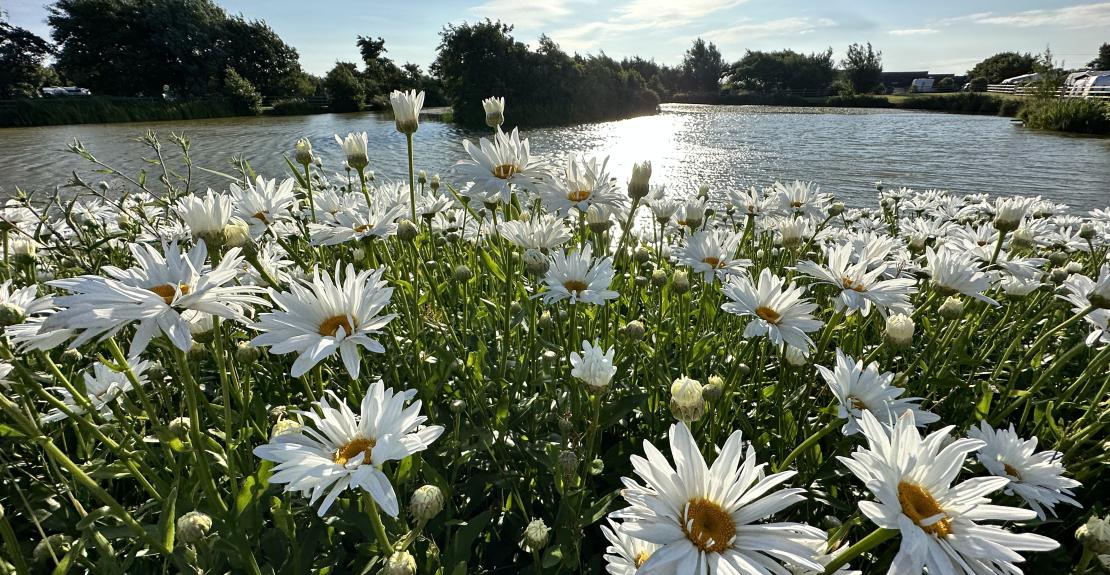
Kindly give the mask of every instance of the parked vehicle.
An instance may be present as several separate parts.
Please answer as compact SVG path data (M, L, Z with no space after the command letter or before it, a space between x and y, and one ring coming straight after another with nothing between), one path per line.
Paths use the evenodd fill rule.
M87 89L74 86L65 87L53 86L42 88L42 94L45 96L92 96L91 92Z

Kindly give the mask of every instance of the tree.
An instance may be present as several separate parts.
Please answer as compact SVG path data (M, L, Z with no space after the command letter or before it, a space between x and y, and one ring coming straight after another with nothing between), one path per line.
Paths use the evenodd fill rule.
M234 68L229 67L225 70L224 93L231 101L233 106L238 113L248 115L255 115L261 113L262 97L251 82L238 73Z
M1110 43L1104 43L1099 47L1098 56L1087 65L1088 68L1095 70L1110 70Z
M985 77L989 84L996 84L1006 79L1026 74L1033 72L1037 62L1037 57L1029 53L1023 54L1012 52L1003 52L994 55L978 63L966 74L972 78Z
M357 76L357 66L353 63L337 62L335 66L325 77L323 84L331 99L333 112L351 112L363 110L366 95L365 88L362 82Z
M754 51L748 50L742 58L731 66L728 71L728 79L738 87L761 91L770 91L788 89L826 89L832 82L834 75L834 67L831 47L826 51L807 55L788 50L772 52Z
M706 92L718 92L720 80L724 74L725 64L723 57L717 48L713 43L707 43L698 37L685 54L682 65L684 87L691 91Z
M874 93L881 83L882 64L881 59L881 52L874 51L870 42L865 45L853 43L849 46L846 57L841 63L844 77L853 93Z
M4 12L0 12L0 98L9 98L19 96L29 97L38 93L51 72L42 65L45 59L55 51L49 43L28 30L11 25L6 21Z

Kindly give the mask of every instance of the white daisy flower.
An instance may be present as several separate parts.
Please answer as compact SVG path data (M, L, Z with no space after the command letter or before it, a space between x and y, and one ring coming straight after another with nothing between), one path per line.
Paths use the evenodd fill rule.
M592 258L592 245L586 244L582 249L568 252L563 249L552 254L550 266L545 276L545 282L548 288L542 295L544 302L549 304L568 298L572 304L582 302L597 305L605 305L606 301L619 297L619 293L609 289L615 275L612 265L612 258L607 257L596 259Z
M838 417L848 420L842 431L846 436L860 432L858 421L864 411L869 411L881 421L892 424L906 411L913 412L917 426L925 426L939 420L938 416L922 409L919 404L921 398L900 398L905 390L892 385L894 374L890 372L880 373L878 363L873 362L864 367L863 362L855 360L838 348L835 370L819 365L815 366L838 400Z
M911 314L913 309L909 297L916 292L914 279L905 278L883 279L889 269L884 263L862 258L851 264L854 249L851 243L828 249L826 267L807 260L798 263L797 271L817 279L822 283L831 284L841 290L834 302L834 308L849 315L858 311L864 317L869 316L872 303L884 318L890 313Z
M587 384L592 390L601 390L607 387L617 370L613 363L615 355L615 350L612 346L607 350L603 350L600 346L584 340L582 344L582 354L572 351L568 357L572 366L571 375Z
M111 420L114 416L110 405L121 395L133 389L133 385L125 372L116 370L102 363L96 363L84 376L85 395L90 406L106 420ZM48 388L60 395L60 399L73 414L85 414L84 406L64 388ZM140 361L136 358L130 358L128 362L128 366L141 386L147 383L145 372L149 365L147 361ZM40 417L41 421L45 423L67 419L68 415L56 407Z
M578 155L568 159L563 169L556 174L545 179L536 190L544 206L550 211L557 214L564 214L574 209L584 213L593 205L617 208L623 204L626 196L614 183L607 170L608 157L600 160L582 155Z
M425 93L414 90L404 91L394 90L390 95L390 101L395 119L395 125L398 132L411 135L417 131L420 112L424 103Z
M669 436L674 466L648 441L643 442L647 458L632 456L632 464L643 485L625 477L622 495L632 506L611 514L624 521L619 529L629 537L660 545L640 567L642 573L692 574L719 574L781 572L783 563L820 571L823 567L814 561L814 542L826 540L825 532L807 525L787 522L756 523L806 499L801 488L774 489L796 473L791 471L764 476L763 464L757 464L754 448L749 444L745 453L740 431L736 431L727 439L712 467L708 466L685 423L680 422L670 427Z
M289 293L269 290L277 309L260 315L260 322L252 326L263 333L252 340L251 344L260 347L269 345L271 353L280 354L295 352L298 356L291 368L290 376L301 377L323 359L339 352L345 367L352 379L357 379L360 371L360 346L374 353L384 353L385 348L374 338L397 314L378 315L390 302L393 289L381 278L386 268L356 272L353 264L347 264L344 274L340 274L340 263L336 262L335 275L321 274L318 266L314 271L311 284L291 283Z
M311 243L315 245L336 245L365 238L384 237L395 234L397 229L396 221L405 211L405 207L400 204L389 203L384 201L376 201L368 207L364 202L360 204L355 204L345 211L337 212L330 222L309 224L309 232L311 236Z
M900 531L902 542L888 573L974 573L978 575L1021 573L1015 564L1025 560L1017 551L1050 551L1060 546L1056 541L1036 534L1016 534L998 526L978 523L982 521L1008 521L1034 519L1035 511L995 505L985 496L1006 486L1010 481L1003 477L976 477L952 486L968 454L982 447L984 442L973 439L950 439L951 425L922 438L917 429L912 411L904 412L892 428L885 427L869 410L862 413L862 428L868 443L868 448L859 448L849 457L837 457L876 497L877 501L860 501L859 508L878 527Z
M473 182L470 193L485 202L495 202L508 203L515 188L529 188L546 175L543 164L531 156L529 140L521 140L517 129L515 127L510 135L498 130L491 139L481 138L477 146L464 139L463 146L471 159L459 161L455 167L456 172L468 181Z
M8 280L0 284L0 329L23 322L27 316L49 310L51 306L50 298L36 298L38 286L32 285L17 289L12 289L12 281Z
M829 195L820 193L820 187L812 182L795 181L791 183L774 182L773 187L777 196L779 212L783 215L792 215L821 220L825 218L825 211L830 201Z
M230 195L216 193L209 188L204 196L191 195L180 198L174 209L178 216L188 227L194 238L210 238L217 234L222 237L224 228L229 222L234 212L234 202Z
M0 361L0 388L6 389L10 389L10 388L14 382L10 377L11 373L15 368L12 364L5 361Z
M1092 302L1088 298L1095 293L1096 282L1083 274L1071 274L1063 283L1064 293L1058 296L1073 304L1073 313L1079 313L1089 310L1092 306ZM1092 329L1086 340L1087 346L1094 347L1098 344L1110 344L1110 309L1099 308L1088 311L1083 319ZM1104 266L1104 272L1108 269Z
M1027 440L1018 436L1012 423L1007 430L995 430L986 421L982 421L979 428L973 427L969 430L969 437L986 443L977 453L978 460L991 474L1010 479L1004 490L1006 494L1017 494L1029 504L1041 520L1047 520L1046 510L1055 517L1055 504L1062 503L1083 507L1073 497L1073 488L1080 487L1081 483L1064 475L1066 471L1062 463L1063 455L1055 450L1035 451L1039 440L1035 437Z
M606 570L610 575L636 575L637 571L650 557L658 549L660 545L633 538L622 531L619 523L607 518L609 526L601 525L601 531L610 544L605 550Z
M397 393L378 380L372 384L362 401L359 414L354 413L344 401L331 392L311 409L299 413L311 423L300 427L295 431L278 435L268 443L254 448L254 454L262 459L276 462L270 482L286 485L285 491L299 491L310 497L310 504L314 505L323 498L318 513L322 518L341 493L349 488L365 490L389 516L398 517L400 504L389 478L379 469L385 462L405 459L415 453L426 450L442 433L444 428L440 426L422 426L427 417L419 415L421 403L418 399L406 408L404 404L416 395L414 389Z
M697 232L690 236L686 244L678 254L678 262L691 268L693 272L702 274L705 282L711 282L716 274L723 278L744 273L745 268L751 265L752 261L735 257L741 240L741 235L722 229L712 229Z
M267 180L258 175L255 183L249 183L245 189L234 183L229 187L237 215L249 224L252 237L259 237L271 226L281 221L288 221L291 217L291 212L297 208L298 201L294 193L295 180L290 177L277 186L275 179Z
M336 134L334 137L344 153L346 162L350 167L361 174L363 169L369 164L368 151L368 139L366 131L359 133L349 133L345 138L341 138Z
M930 276L934 287L940 295L949 296L959 293L966 295L995 306L1000 304L983 293L991 287L992 277L980 270L978 262L966 252L942 248L935 251L930 247L926 252L927 263L926 271Z
M498 224L497 229L501 236L511 243L523 249L551 250L564 244L571 236L562 219L550 214L540 214L527 221L517 220L506 221Z
M504 121L505 99L502 97L491 97L483 100L482 103L485 114L487 127L498 128Z
M814 318L812 314L818 305L801 299L806 289L792 283L786 285L785 280L773 274L770 269L764 268L760 274L756 285L747 277L732 277L723 285L723 292L732 301L722 304L721 308L726 312L752 317L743 334L745 338L766 336L777 346L788 344L807 353L814 341L806 334L820 328L824 323Z
M73 348L93 339L113 335L129 324L139 322L128 355L139 356L157 333L164 333L177 348L187 352L193 343L187 323L180 314L187 310L195 310L244 323L248 321L245 313L249 304L266 305L266 301L256 295L265 290L256 286L242 286L233 284L243 260L237 247L227 250L216 269L206 266L207 253L205 242L200 242L184 254L176 244L165 245L163 255L147 244L134 244L129 247L138 266L124 270L109 265L102 268L107 277L89 275L48 282L51 286L68 291L73 295L56 297L53 303L63 308L46 319L42 329L71 329L79 334L71 344Z

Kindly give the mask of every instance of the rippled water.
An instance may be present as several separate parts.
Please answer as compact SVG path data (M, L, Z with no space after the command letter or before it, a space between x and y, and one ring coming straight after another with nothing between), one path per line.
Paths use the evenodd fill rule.
M666 183L673 192L691 192L704 182L719 195L732 187L766 184L775 179L812 179L850 205L873 205L876 179L898 187L943 188L958 192L1041 195L1070 204L1077 212L1110 205L1110 139L1069 136L1028 130L1004 118L900 111L740 106L664 105L658 115L611 122L526 131L534 153L554 158L576 151L611 155L611 173L624 180L633 162L650 158L654 167L653 182ZM0 194L9 195L15 188L49 190L66 181L74 169L90 182L102 178L84 160L62 151L71 138L80 138L97 157L130 173L153 168L140 160L144 147L131 140L148 128L165 135L183 130L193 142L192 155L197 164L218 171L228 171L230 158L242 153L260 173L273 177L284 175L287 169L281 153L290 153L296 139L304 135L334 168L342 157L332 135L352 131L369 132L372 170L385 177L401 177L406 171L404 137L395 132L391 118L373 113L285 117L233 118L176 122L64 126L0 130ZM463 153L460 139L484 135L425 117L417 134L417 167L446 174ZM227 187L218 176L200 173L195 178L205 185Z

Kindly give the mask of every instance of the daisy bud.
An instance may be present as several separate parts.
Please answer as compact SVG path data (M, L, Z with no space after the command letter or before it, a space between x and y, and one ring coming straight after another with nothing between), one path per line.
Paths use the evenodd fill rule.
M576 475L578 469L579 461L577 454L573 451L568 449L560 451L557 459L558 471L565 477L572 477Z
M422 185L427 184L428 180L427 174L425 170L419 170L417 174L417 182Z
M441 179L439 174L434 174L431 179L429 183L429 187L433 192L437 192L441 185Z
M538 327L543 330L547 330L552 328L554 326L554 322L551 315L550 311L544 311L541 315L538 321Z
M454 414L458 414L465 410L466 404L464 400L460 399L454 399L449 405L449 410Z
M505 101L503 97L491 97L482 101L485 114L485 120L488 127L495 129L504 122L504 117Z
M395 117L395 123L397 131L410 136L417 131L419 115L424 102L424 92L419 92L412 90L405 92L394 90L390 96L390 101Z
M1021 221L1025 214L1025 201L1013 198L1009 198L1000 201L993 224L994 228L1003 233L1014 231L1020 226Z
M279 436L296 432L301 429L302 425L294 419L282 419L274 424L271 429L270 439L272 440Z
M206 536L212 528L213 522L210 516L198 511L191 511L178 518L176 524L177 537L183 542L187 544L195 544L201 542Z
M247 244L252 241L249 225L243 220L239 218L233 218L228 224L224 226L222 242L229 247L243 247Z
M1068 256L1066 253L1059 251L1054 251L1049 254L1048 258L1051 263L1055 266L1061 266L1065 265L1068 260Z
M78 363L84 359L84 355L78 350L73 348L67 348L62 354L62 360L68 363Z
M635 287L642 289L648 286L650 279L644 276L636 275L633 280Z
M841 202L835 202L830 205L828 210L829 216L836 216L840 215L844 212L845 208L844 204Z
M305 138L300 138L295 145L294 158L297 163L303 166L307 166L313 163L314 160L312 148L310 141Z
M525 269L530 273L536 276L541 276L546 274L550 266L550 262L547 256L537 249L532 248L525 251L523 258Z
M1072 274L1081 273L1083 270L1083 266L1078 262L1069 262L1064 268L1067 273Z
M624 328L625 334L631 339L635 341L641 340L645 334L645 326L638 320L632 320L627 323Z
M652 272L651 281L652 285L659 287L664 286L667 282L668 277L665 271L661 269L657 269Z
M909 316L902 314L894 314L887 318L886 323L884 337L887 344L895 348L904 348L909 347L912 343L915 326L913 319Z
M440 513L444 506L445 500L443 493L438 487L428 484L417 489L413 494L410 504L411 513L416 520L421 523L425 523Z
M409 552L405 551L395 551L387 560L382 572L383 575L415 575L417 566L415 560Z
M106 181L102 181L98 182L98 187L99 187L101 191L106 192L110 190L110 184Z
M720 376L714 375L708 378L707 384L703 387L702 392L703 398L707 401L715 401L719 399L723 393L724 381Z
M704 199L708 199L710 190L709 186L705 184L700 184L697 194L698 197Z
M921 235L913 235L910 239L908 245L909 251L916 253L924 251L926 244L926 238Z
M672 288L676 294L681 295L689 291L690 289L690 282L688 273L684 271L675 271L672 281Z
M11 238L9 241L9 251L17 265L30 265L35 261L37 253L37 241L26 238ZM43 279L40 275L40 280Z
M525 529L520 545L524 551L529 552L542 550L548 544L550 536L550 530L546 525L542 519L535 519L529 523Z
M650 252L646 248L642 247L638 247L634 253L634 257L635 261L642 264L647 262L650 258Z
M962 316L964 309L964 304L957 296L948 296L939 309L939 315L944 319L952 321L958 319Z
M1067 278L1069 274L1066 269L1057 267L1052 269L1049 275L1050 279L1053 283L1058 285L1063 283Z
M881 180L874 183L876 190L880 192L883 190L884 186L883 182Z
M414 223L407 219L403 219L398 223L397 232L397 237L404 241L412 241L418 236L418 230Z
M168 423L167 428L171 435L179 440L186 441L191 424L191 420L187 417L176 417Z
M588 472L591 475L596 476L601 474L604 470L604 462L599 458L595 458L590 464Z
M1105 554L1110 553L1110 521L1096 516L1091 516L1086 523L1078 528L1075 533L1076 539L1086 548L1097 554Z
M1079 237L1085 240L1093 240L1096 235L1096 231L1093 225L1088 222L1084 222L1080 227L1078 233Z
M696 380L683 376L673 381L671 388L671 395L670 408L675 418L688 423L696 421L704 415L705 409L702 385Z
M1034 243L1034 237L1032 231L1027 228L1018 228L1011 236L1011 246L1015 248L1024 249L1032 247Z
M646 196L649 192L649 183L652 170L650 161L645 162L633 165L632 174L631 178L628 184L628 195L634 199L640 199Z
M73 542L73 538L68 535L59 533L50 535L40 541L34 548L32 554L32 559L35 564L42 563L52 562L55 556L60 559L66 555L72 547Z
M742 376L746 376L750 375L751 369L746 363L742 363L738 365L738 370Z
M515 316L519 315L522 311L522 305L518 302L515 301L510 304L510 315Z
M467 282L473 277L473 273L468 266L461 264L454 269L454 277L456 281L463 283Z
M802 350L790 345L786 345L784 352L784 359L790 366L799 367L806 365L807 361L807 357Z
M21 307L11 303L5 302L0 304L0 327L6 327L22 323L25 318L25 312Z
M261 357L262 353L261 349L250 344L249 341L242 341L238 343L235 352L235 358L238 362L247 364L255 362Z
M595 204L589 207L586 215L586 219L590 229L594 234L599 234L605 231L610 227L611 223L609 218L610 214L606 207Z

